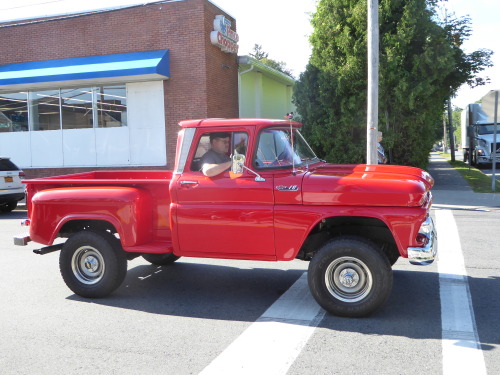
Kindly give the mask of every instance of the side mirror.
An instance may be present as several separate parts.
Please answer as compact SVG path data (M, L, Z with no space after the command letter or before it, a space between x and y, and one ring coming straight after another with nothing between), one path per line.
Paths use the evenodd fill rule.
M236 153L232 156L232 162L231 169L229 173L231 179L237 178L242 176L245 169L255 175L255 181L260 182L262 182L267 181L257 173L244 165L245 161L245 155L244 155Z
M245 155L235 153L232 157L232 162L230 174L231 178L236 178L240 177L243 173L245 160Z

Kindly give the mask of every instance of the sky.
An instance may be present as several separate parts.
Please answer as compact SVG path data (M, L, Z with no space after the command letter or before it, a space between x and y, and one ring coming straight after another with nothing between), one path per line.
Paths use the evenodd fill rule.
M284 62L296 78L304 71L311 53L311 49L308 39L312 32L310 21L316 7L316 0L209 0L236 19L239 42L239 56L251 53L255 44L260 44L263 50L269 54L269 58ZM492 58L495 67L486 70L480 75L490 77L492 83L472 89L465 85L460 89L456 97L451 100L453 105L462 108L467 104L478 101L491 90L500 90L500 43L497 36L500 30L500 0L448 0L446 4L447 12L452 12L459 16L470 16L472 21L472 35L462 48L469 53L481 48L487 48L495 52ZM133 4L141 4L151 0L17 0L12 2L2 1L0 5L0 21L38 17Z

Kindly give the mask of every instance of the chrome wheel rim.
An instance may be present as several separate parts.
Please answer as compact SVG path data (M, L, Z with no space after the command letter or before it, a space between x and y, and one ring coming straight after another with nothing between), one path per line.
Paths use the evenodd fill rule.
M371 291L373 284L372 274L367 266L363 262L356 258L352 257L342 257L333 261L328 267L325 274L325 284L330 293L338 300L351 303L359 301L365 298Z
M97 283L104 277L105 265L104 260L101 253L95 248L88 246L83 246L78 248L73 255L71 264L73 273L79 281L87 285L92 285Z

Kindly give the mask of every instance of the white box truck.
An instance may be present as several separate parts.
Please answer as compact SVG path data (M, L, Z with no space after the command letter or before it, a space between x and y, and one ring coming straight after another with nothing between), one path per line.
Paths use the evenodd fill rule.
M485 165L492 164L494 156L496 161L500 162L500 125L496 125L496 132L498 133L495 146L494 141L495 132L494 117L494 111L490 111L490 107L483 106L479 103L468 104L462 112L461 125L463 156L464 162L468 162L472 165L480 166Z

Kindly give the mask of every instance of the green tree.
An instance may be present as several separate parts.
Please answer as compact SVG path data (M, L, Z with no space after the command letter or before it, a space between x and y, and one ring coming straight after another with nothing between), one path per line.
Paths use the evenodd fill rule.
M379 0L380 40L379 129L384 132L384 146L393 163L423 167L427 165L428 154L436 138L436 129L442 128L442 117L445 101L464 83L479 85L485 82L475 75L491 63L489 59L491 52L480 50L467 55L460 48L461 42L471 34L467 19L447 18L446 23L438 21L436 9L438 1L424 0ZM305 125L304 131L320 156L332 162L347 163L365 162L366 153L367 39L367 6L365 0L320 0L312 21L314 30L310 39L313 49L310 63L295 86L294 101Z
M253 50L249 55L253 57L258 60L265 59L269 58L268 57L268 53L264 51L263 50L262 45L256 44L254 44Z
M262 46L258 44L254 44L253 51L249 55L262 63L291 77L293 77L292 72L286 67L286 63L281 61L277 61L269 58L269 54L263 50Z

